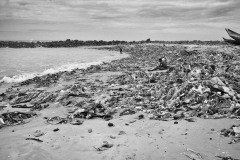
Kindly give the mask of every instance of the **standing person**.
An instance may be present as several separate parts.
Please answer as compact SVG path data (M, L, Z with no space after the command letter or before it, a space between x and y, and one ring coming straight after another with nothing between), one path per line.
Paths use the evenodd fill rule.
M122 54L122 48L120 46L120 54Z
M185 74L185 76L187 80L190 78L191 66L191 65L186 63L185 61L183 64L183 71Z

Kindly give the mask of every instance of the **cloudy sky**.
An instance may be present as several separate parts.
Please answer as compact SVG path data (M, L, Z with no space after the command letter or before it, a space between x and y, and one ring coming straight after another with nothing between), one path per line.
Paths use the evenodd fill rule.
M223 28L230 28L240 33L240 0L150 0L0 0L0 40L63 40L67 39L90 40L144 40L148 38L152 40L220 40L223 36L228 37Z

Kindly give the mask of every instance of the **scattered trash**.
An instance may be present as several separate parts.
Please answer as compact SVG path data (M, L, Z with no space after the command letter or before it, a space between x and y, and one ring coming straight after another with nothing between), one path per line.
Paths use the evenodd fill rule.
M144 115L142 114L138 116L138 118L139 120L144 119Z
M162 129L157 133L160 134L164 134L162 133L166 130Z
M184 151L184 155L189 158L193 160L202 160L203 158L203 156L198 152L191 149L187 149L185 153Z
M117 134L120 135L126 134L126 132L125 131L121 131Z
M8 107L4 105L0 105L0 111L3 110L4 110L4 108Z
M92 133L92 129L88 129L88 133Z
M36 130L33 134L35 137L39 137L45 135L45 133L40 130Z
M34 104L31 108L30 110L33 111L38 110L39 111L45 108L49 107L49 104L42 105L40 104Z
M75 125L79 125L83 124L84 120L80 119L75 119L77 118L73 119L72 119L70 123L70 124Z
M230 142L228 143L230 144L239 143L240 141L240 129L239 131L240 124L238 125L233 125L228 129L225 128L220 131L220 135L222 135L226 137L230 137L232 138Z
M103 141L103 145L100 146L102 147L95 148L97 147L93 147L98 151L103 151L108 149L114 146L113 145L113 144L110 143L106 141Z
M71 116L71 117L76 118L92 119L93 118L102 118L106 120L108 120L112 119L112 117L111 113L107 113L107 112L106 108L101 104L99 103L95 104L96 103L92 104L87 108L82 108L75 111Z
M28 106L25 104L23 105L13 105L12 108L32 108L32 106Z
M216 156L218 158L222 160L240 160L240 159L233 158L230 156L218 156L220 155Z
M102 65L92 66L86 69L47 75L40 77L36 77L20 83L20 85L34 84L36 88L41 86L44 87L54 85L61 78L77 77L81 73L92 73L100 71L119 71L123 74L111 78L107 81L105 86L82 80L82 78L77 80L85 83L80 83L65 87L61 90L50 92L43 90L32 89L28 91L20 91L13 88L0 95L1 102L9 102L12 108L29 108L33 110L39 111L47 107L52 103L60 104L65 107L73 108L66 117L55 116L47 119L47 123L55 125L69 123L75 125L81 125L85 119L100 118L107 120L112 119L114 114L120 110L120 116L135 114L137 112L144 113L149 119L167 121L173 120L173 124L178 124L178 120L185 120L189 122L196 122L196 117L207 119L230 118L240 119L240 100L239 57L237 49L227 52L219 50L213 47L209 47L198 49L198 47L191 49L180 46L173 46L169 47L157 45L135 45L123 47L124 51L129 52L130 57ZM0 122L4 125L10 125L23 124L30 118L36 115L36 113L20 112L8 112L1 114ZM221 135L232 138L231 144L239 142L239 126L236 125L226 129L221 130ZM170 67L165 71L148 72L146 68L151 68L157 65L156 59L161 57L166 57L166 64ZM203 159L202 155L194 150L189 149L184 153L188 158L195 159ZM114 146L106 141L102 146L95 149L102 151ZM100 102L95 101L96 95L100 95L104 93L104 99ZM236 39L236 34L228 30L229 34ZM145 118L142 113L136 119L141 119ZM43 141L36 138L29 138L28 140ZM126 134L126 131L120 131L118 135ZM109 128L115 125L112 123L108 123ZM60 130L57 128L52 131L56 132ZM111 139L115 139L115 136L110 136ZM136 120L128 122L133 124ZM158 132L163 135L163 130ZM82 102L78 102L80 96ZM87 132L92 133L91 128ZM35 135L41 135L40 131Z
M116 136L112 136L111 134L110 138L112 139L116 139Z
M136 121L137 120L133 120L129 121L129 123L135 123Z
M36 116L37 114L33 112L20 112L16 111L14 112L10 112L4 113L0 116L3 118L1 118L2 120L0 121L4 123L2 124L11 125L15 125L24 124L30 121L28 120L32 117Z
M135 114L136 112L132 109L126 109L120 113L120 116L126 115Z
M52 129L54 130L52 131L56 132L60 130L59 128Z
M231 144L240 143L240 137L236 137L238 138L232 138L230 142L227 144Z
M42 142L44 141L37 138L27 138L24 140L33 140L38 142Z
M237 134L240 134L240 126L236 127L233 127L233 131Z
M114 127L114 124L110 122L108 124L109 127Z
M5 124L4 120L1 118L0 119L0 124Z
M191 117L187 117L189 118L185 118L186 121L191 122L196 122L196 119Z
M56 117L52 117L47 119L47 123L54 125L65 123L69 122L68 121L67 118L62 118L58 116L54 116Z
M9 101L13 107L29 108L38 111L48 107L49 104L54 102L70 108L74 107L66 118L54 117L48 119L47 123L54 124L69 123L81 125L80 121L74 121L75 118L85 119L100 118L107 120L113 119L113 113L118 113L117 110L121 108L120 116L134 114L138 111L142 111L146 113L150 119L163 121L184 119L190 122L194 122L196 117L208 119L229 118L240 118L240 86L239 88L240 81L237 76L239 72L237 51L223 52L215 48L209 47L198 49L198 47L188 48L180 46L166 46L152 45L148 46L142 45L136 45L132 46L123 46L124 51L130 54L129 58L123 59L100 65L90 67L86 69L78 70L77 69L71 72L62 72L34 78L20 83L20 85L36 84L36 87L43 86L49 86L56 83L61 78L73 76L77 71L84 74L102 71L121 71L122 74L109 79L106 86L97 85L93 83L75 84L67 86L61 90L50 92L45 90L35 89L23 90L8 89L5 93L0 95L1 102ZM168 71L160 72L148 72L145 68L153 67L157 65L156 59L164 57L164 61L169 67ZM93 95L102 93L106 93L106 97L102 102L94 100ZM103 49L118 50L116 47L103 47ZM83 97L84 101L76 102L77 97ZM144 115L139 115L138 119L144 118ZM7 122L3 117L3 121L7 124ZM233 31L230 35L234 37ZM29 103L30 105L23 103Z

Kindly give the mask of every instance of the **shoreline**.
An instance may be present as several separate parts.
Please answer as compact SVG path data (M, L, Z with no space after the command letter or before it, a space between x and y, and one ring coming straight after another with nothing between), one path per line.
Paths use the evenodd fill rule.
M25 73L9 76L6 75L4 76L0 79L0 83L20 83L27 80L32 79L36 77L40 77L53 74L57 74L63 72L70 72L76 69L85 69L91 66L96 65L94 66L100 65L104 63L108 63L112 61L112 60L116 60L121 58L125 58L129 56L130 55L124 54L119 54L118 52L114 51L114 54L113 52L115 58L109 57L106 59L105 57L105 60L101 60L92 62L93 61L81 63L75 63L77 62L70 64L63 64L59 66L54 66L56 67L46 69L42 71L29 73ZM92 46L90 47L78 47L76 48L81 48L89 50L93 50L98 51Z
M38 115L29 114L30 118L19 121L11 121L3 118L5 123L0 130L0 153L4 159L116 159L174 159L183 160L188 158L209 159L216 159L217 155L239 158L240 143L228 144L234 137L230 136L226 137L220 136L222 128L228 129L232 125L239 125L240 114L238 110L240 99L236 83L239 77L237 76L238 70L237 66L233 66L226 71L227 64L239 61L239 47L223 46L216 48L205 46L200 46L191 48L183 46L136 45L132 46L127 45L123 47L124 52L129 53L129 57L90 67L86 69L76 69L70 72L63 72L29 80L10 87L6 85L6 91L0 96L2 109L0 113L11 113L15 111L26 113L30 110ZM166 56L169 64L174 70L149 72L148 69L157 66L157 59L162 56ZM187 78L179 67L186 63L191 63L192 68L191 77ZM208 73L210 68L204 69L205 74L201 75L198 71L204 65L211 65L215 61L216 71L212 74ZM25 140L27 138L38 138L44 142ZM100 49L117 50L117 47L100 47ZM38 129L44 134L35 136ZM102 145L105 140L110 145ZM223 102L217 101L221 98Z

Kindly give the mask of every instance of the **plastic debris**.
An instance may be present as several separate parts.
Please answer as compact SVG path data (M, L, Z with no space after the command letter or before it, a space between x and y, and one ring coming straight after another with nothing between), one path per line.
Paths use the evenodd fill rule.
M110 122L108 124L109 127L114 127L114 124Z
M116 139L116 136L112 136L111 134L110 138L112 139Z
M234 130L235 134L240 134L240 126L236 127L233 127L233 132Z
M5 125L16 125L23 124L29 122L28 120L32 117L37 115L36 113L32 112L22 112L14 111L16 112L11 112L3 113L1 116L3 121Z
M24 140L33 140L39 142L43 142L43 140L41 140L38 138L27 138Z
M103 141L103 145L102 143L101 147L95 148L97 147L93 147L98 151L104 151L114 146L113 145L113 144L110 143L106 141Z
M142 114L138 116L138 118L139 120L144 119L144 115Z
M230 156L221 156L220 155L216 156L216 157L222 160L240 160L240 159L237 159Z
M76 119L71 119L71 120L70 124L75 125L79 125L83 124L84 120L75 118Z
M1 118L0 119L0 124L5 124L4 120Z
M92 133L92 129L88 129L88 133Z
M126 134L126 132L125 131L121 131L117 134L120 135Z
M60 130L59 128L52 129L54 130L52 131L56 132Z
M108 113L106 109L102 104L99 103L95 104L95 103L90 106L91 107L85 108L81 108L75 111L71 116L73 118L82 118L87 119L98 118L102 118L106 120L108 120L112 119L112 117L111 113Z
M12 108L32 108L32 106L28 106L25 104L23 105L13 105Z
M220 131L221 132L220 134L226 137L228 137L232 138L230 142L228 143L230 144L239 143L240 141L240 128L239 130L240 125L233 125L228 129L225 128Z
M21 85L34 84L38 86L49 86L56 83L61 78L71 78L79 76L79 74L93 73L101 71L120 71L123 73L107 80L105 86L92 83L86 83L86 78L78 79L81 83L66 86L60 90L51 92L39 89L19 90L12 88L0 95L0 100L4 102L8 101L13 107L24 107L39 111L46 108L50 103L59 103L64 106L69 107L69 115L64 118L49 119L48 122L54 124L74 122L75 118L85 119L100 118L107 120L112 119L115 113L119 113L120 109L120 116L134 114L137 112L145 112L150 119L164 121L185 119L190 122L194 121L194 117L210 119L229 118L240 118L240 80L238 76L239 71L238 56L235 50L228 52L222 52L215 48L208 47L199 49L196 47L192 49L179 46L166 47L155 45L146 46L144 45L136 45L132 46L123 46L124 51L130 54L129 58L123 59L100 65L90 67L86 69L77 69L70 72L62 72L51 75L46 75L42 77L36 77L30 80L21 83ZM170 69L163 72L148 72L147 68L153 67L157 65L156 60L164 56ZM94 98L104 92L105 98L97 102ZM103 49L117 50L120 48L108 47L103 47ZM82 100L78 103L79 96Z
M189 158L193 160L202 160L203 158L203 156L198 152L191 149L187 149L185 153L184 151L184 155Z
M132 109L126 109L120 113L120 116L126 115L135 114L137 112Z
M33 134L35 137L39 137L45 135L45 133L40 130L36 130Z
M52 117L47 119L47 123L54 125L65 123L69 122L68 121L67 118L62 118L58 116L54 116L56 117Z

